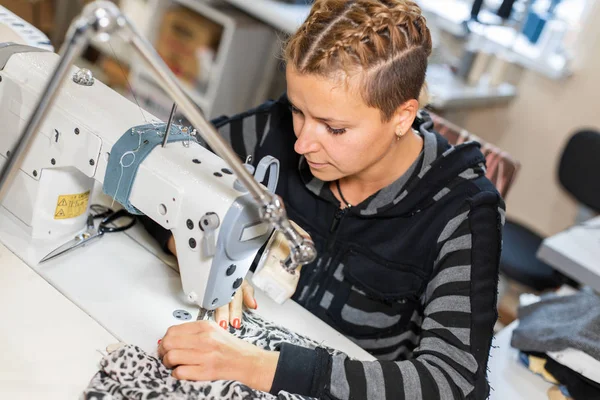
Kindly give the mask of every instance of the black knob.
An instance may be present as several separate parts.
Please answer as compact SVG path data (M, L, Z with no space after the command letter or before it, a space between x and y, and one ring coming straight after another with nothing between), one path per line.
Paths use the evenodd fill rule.
M232 264L227 268L226 273L227 276L231 276L235 271L236 269L236 265L234 264Z
M233 285L234 290L235 289L237 289L242 285L243 281L243 278L239 278L237 279L236 279Z

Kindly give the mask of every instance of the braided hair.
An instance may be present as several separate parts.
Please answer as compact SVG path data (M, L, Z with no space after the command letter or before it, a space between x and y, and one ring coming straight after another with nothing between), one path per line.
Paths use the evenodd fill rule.
M361 79L360 91L366 105L380 109L383 121L389 120L400 105L409 100L416 99L423 105L426 100L425 75L427 67L427 61L432 49L431 36L424 17L418 5L409 0L316 0L307 19L295 34L289 38L285 47L284 58L298 73L334 77L342 73L348 78L360 73Z

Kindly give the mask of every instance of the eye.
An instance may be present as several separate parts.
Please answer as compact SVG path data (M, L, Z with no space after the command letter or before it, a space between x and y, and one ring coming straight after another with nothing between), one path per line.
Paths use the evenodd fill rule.
M299 109L292 105L289 106L290 111L294 114L298 114L301 115L302 113Z
M346 132L346 128L340 128L338 129L330 127L332 126L326 125L326 129L331 133L335 135L337 135L342 134Z

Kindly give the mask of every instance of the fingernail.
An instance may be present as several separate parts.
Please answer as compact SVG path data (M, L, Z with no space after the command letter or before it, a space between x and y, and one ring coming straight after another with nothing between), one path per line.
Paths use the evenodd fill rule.
M222 321L221 320L219 324L223 329L227 329L227 321L223 320Z
M254 309L257 309L258 305L256 300L254 300Z
M157 343L160 345L160 344L162 340L163 339L159 339Z
M235 318L233 321L232 325L235 329L239 329L241 325L240 320L241 319Z

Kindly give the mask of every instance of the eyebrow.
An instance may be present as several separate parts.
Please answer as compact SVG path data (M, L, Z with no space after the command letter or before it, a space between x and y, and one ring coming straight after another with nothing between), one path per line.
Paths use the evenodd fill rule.
M348 121L335 119L334 118L318 117L314 116L313 118L319 121L327 123L339 123L346 124L350 123ZM288 96L288 101L292 107L299 109L299 108L294 105L292 101L291 101Z

